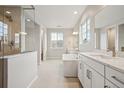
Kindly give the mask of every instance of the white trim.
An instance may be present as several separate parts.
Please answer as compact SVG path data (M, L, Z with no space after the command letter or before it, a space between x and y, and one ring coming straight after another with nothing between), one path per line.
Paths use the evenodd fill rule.
M36 75L32 81L31 81L27 87L28 88L32 87L31 86L34 82L35 81L38 79L38 75Z

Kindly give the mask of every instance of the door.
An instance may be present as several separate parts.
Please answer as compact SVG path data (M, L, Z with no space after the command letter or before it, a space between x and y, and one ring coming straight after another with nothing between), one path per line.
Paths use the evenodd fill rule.
M104 88L104 78L105 77L101 76L101 74L97 73L95 70L91 69L92 75L92 88Z
M94 70L88 66L89 65L84 64L84 87L87 88L104 88L104 77L102 76Z
M83 75L84 69L83 71L84 66L83 68L83 62L82 64L81 59L78 64L78 77L83 87L84 81L83 83L84 80Z

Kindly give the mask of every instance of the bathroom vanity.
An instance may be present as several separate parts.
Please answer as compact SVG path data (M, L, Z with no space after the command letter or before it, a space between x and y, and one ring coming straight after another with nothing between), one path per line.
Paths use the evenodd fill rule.
M124 86L124 58L117 57L113 57L106 55L102 53L84 52L86 53L80 53L79 60L80 58L78 69L78 77L83 87L88 88L119 88L117 87L123 88Z

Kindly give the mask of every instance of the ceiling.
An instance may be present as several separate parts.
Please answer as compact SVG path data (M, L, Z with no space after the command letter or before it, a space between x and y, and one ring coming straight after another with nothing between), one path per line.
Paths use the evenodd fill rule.
M87 5L36 5L35 8L36 9L35 12L35 19L38 24L41 24L47 27L48 28L73 28L74 26L77 22L84 10L85 10L86 6ZM74 10L75 11L79 12L76 14L74 14Z

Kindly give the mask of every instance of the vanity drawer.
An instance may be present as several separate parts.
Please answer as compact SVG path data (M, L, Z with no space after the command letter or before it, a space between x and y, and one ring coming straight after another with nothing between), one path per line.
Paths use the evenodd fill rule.
M118 87L106 79L105 80L105 84L104 88L118 88Z
M90 65L88 66L93 67L91 68L95 70L104 76L104 65L97 62L96 61L84 56L82 56L83 58L82 59L84 63L85 61L85 64Z
M105 77L119 87L124 88L124 73L122 73L113 69L109 67L105 67L105 71L106 75L105 73L106 76Z

